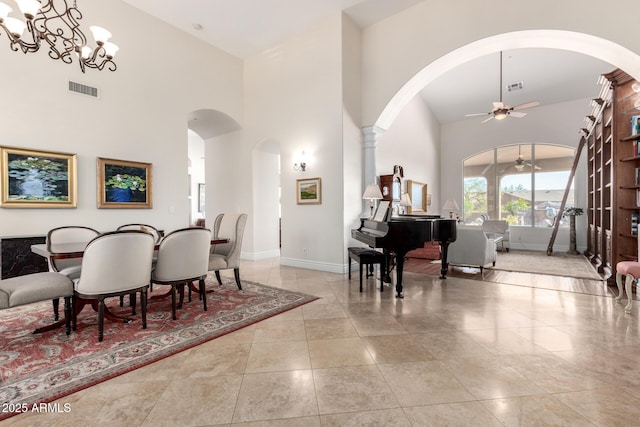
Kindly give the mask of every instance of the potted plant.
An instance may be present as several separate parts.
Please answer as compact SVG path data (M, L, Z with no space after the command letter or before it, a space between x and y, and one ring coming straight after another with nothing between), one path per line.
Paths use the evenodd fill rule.
M132 192L137 191L144 192L146 189L146 180L138 176L126 174L116 174L108 179L105 183L105 186L112 188L111 194L114 202L130 202L132 199Z
M570 207L564 209L563 216L569 216L570 224L569 222L570 228L570 244L568 254L572 254L574 255L579 254L576 248L576 238L575 217L583 214L583 209L576 207Z

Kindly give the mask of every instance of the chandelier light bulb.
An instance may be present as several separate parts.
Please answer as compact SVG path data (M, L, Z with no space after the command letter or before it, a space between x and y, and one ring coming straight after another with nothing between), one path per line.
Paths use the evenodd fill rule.
M87 59L91 56L92 50L90 47L86 46L85 46L81 48L81 53L80 55L82 59Z
M106 42L103 46L105 50L106 56L110 59L114 57L119 48L116 44L110 42Z
M16 18L11 17L7 17L4 21L7 28L11 34L14 38L19 39L22 35L27 25L22 21Z
M6 4L2 2L0 2L0 23L2 23L8 16L11 11L12 13L12 8Z
M101 27L97 26L90 26L89 28L91 31L93 35L94 39L98 45L99 46L101 46L107 42L112 35L109 31Z
M40 1L36 0L15 0L19 8L23 14L28 20L32 20L37 14L40 9L41 5Z

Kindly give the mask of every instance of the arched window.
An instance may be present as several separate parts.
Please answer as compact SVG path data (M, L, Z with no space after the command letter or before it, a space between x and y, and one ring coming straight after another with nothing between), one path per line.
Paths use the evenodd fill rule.
M559 209L567 184L575 155L575 148L546 144L523 144L498 147L467 158L464 162L464 220L467 224L480 223L485 219L505 219L513 226L552 227L555 220L561 221L560 226L568 226ZM572 180L566 204L568 208L574 205L574 186Z

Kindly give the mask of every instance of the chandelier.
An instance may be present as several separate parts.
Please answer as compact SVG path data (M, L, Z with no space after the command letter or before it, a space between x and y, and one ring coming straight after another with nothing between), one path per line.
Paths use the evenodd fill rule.
M21 50L25 53L38 51L43 44L48 45L50 57L55 60L59 59L68 64L73 63L73 54L77 57L81 69L84 74L86 67L101 70L106 68L113 72L117 68L113 58L119 47L108 41L111 36L110 32L103 28L95 26L89 26L97 47L93 48L87 45L87 36L80 30L78 21L82 19L82 14L77 8L75 0L73 2L73 7L69 7L66 0L15 0L23 16L25 21L9 16L13 8L0 1L0 26L9 38L11 50L16 51Z

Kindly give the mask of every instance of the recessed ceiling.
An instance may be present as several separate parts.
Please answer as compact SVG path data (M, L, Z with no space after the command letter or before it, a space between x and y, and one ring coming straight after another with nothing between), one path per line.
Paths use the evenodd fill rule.
M425 0L191 0L187 2L178 0L123 0L135 7L239 58L246 58L267 50L311 26L342 11L362 29ZM596 81L600 74L614 70L613 66L586 55L555 49L519 49L505 52L503 63L503 85L522 82L523 88L515 92L508 92L503 87L503 102L512 106L536 100L542 105L525 111L529 114L535 114L535 108L566 101L596 97L600 91ZM483 121L485 117L465 118L466 113L491 112L492 102L499 100L499 54L495 53L473 60L446 73L428 85L421 93L440 122L447 123L463 120ZM199 30L194 29L194 23L203 27Z
M536 49L530 48L513 50L503 52L503 68L502 97L504 103L512 107L532 101L539 101L541 106L598 96L600 87L597 83L600 74L612 71L615 67L595 58L574 52L555 49ZM500 93L500 64L499 53L497 52L468 62L444 74L425 87L421 94L441 123L448 123L463 120L474 120L480 123L486 116L466 118L464 114L487 112L491 111L493 102L499 101ZM507 85L522 82L524 88L511 92L507 91ZM535 107L522 111L530 114L535 114ZM584 104L588 112L589 106Z

